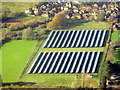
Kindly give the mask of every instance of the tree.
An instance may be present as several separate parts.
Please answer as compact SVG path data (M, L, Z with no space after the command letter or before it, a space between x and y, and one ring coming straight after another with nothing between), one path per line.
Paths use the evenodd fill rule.
M66 13L64 10L63 12L61 12L55 15L53 19L50 23L47 24L47 28L53 29L57 29L62 28L65 26L66 22L66 17L65 19Z
M32 40L33 38L33 32L31 28L29 27L23 31L22 35L23 39L28 40Z
M118 19L112 16L110 16L107 20L111 28L112 28L113 24L118 22Z
M105 19L105 14L103 12L99 12L97 16L98 17L98 21L104 21Z
M9 8L6 8L2 10L2 19L3 21L9 18L10 13L11 13Z
M103 61L100 66L99 72L100 86L101 88L105 88L106 86L106 80L110 77L111 69L111 65L110 61Z

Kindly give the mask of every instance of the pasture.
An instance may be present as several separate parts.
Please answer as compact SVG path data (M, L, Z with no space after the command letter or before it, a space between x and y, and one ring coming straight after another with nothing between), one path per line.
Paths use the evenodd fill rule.
M36 41L31 41L19 40L16 40L9 42L3 45L2 48L2 74L3 82L14 82L18 81L19 78L21 73L27 62L33 50L36 43Z
M39 2L2 2L2 10L4 10L8 8L9 8L11 12L24 12L26 10L24 9L31 8L36 4Z
M105 30L109 30L109 26L108 22L94 21L89 21L82 19L70 19L72 20L68 20L67 24L64 26L67 28L63 29L59 29L60 31L63 30L93 30L97 29L102 30L100 29Z
M113 41L120 41L120 31L113 31L111 39Z

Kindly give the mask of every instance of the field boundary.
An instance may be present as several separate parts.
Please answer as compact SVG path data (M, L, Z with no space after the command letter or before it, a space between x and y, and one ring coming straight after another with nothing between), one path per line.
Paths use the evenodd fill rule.
M18 80L20 80L25 73L31 62L32 62L39 51L43 44L46 39L46 37L44 37L44 39L43 39L41 44L39 39L39 42L38 40L32 53L33 54L31 54L29 59L28 60L28 61L25 66Z

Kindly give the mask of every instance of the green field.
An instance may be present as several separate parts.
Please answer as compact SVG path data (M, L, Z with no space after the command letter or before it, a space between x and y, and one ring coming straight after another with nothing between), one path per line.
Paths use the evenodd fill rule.
M19 78L22 71L26 64L26 63L28 60L33 50L36 43L36 41L32 41L18 40L14 40L16 41L12 41L7 43L3 45L2 50L2 77L4 82L16 82Z
M77 74L31 74L25 74L20 81L32 82L35 83L40 86L44 86L42 87L47 86L47 87L50 86L69 86L70 87L75 80ZM79 87L81 85L81 81L79 81ZM79 74L77 75L80 75L80 79L81 78L81 74Z
M111 39L113 41L120 41L120 31L113 31Z
M39 2L2 2L2 7L3 11L5 8L9 8L11 12L24 12L26 10L24 9L31 8L36 4Z
M60 29L63 30L92 30L99 29L102 30L100 29L105 30L109 30L109 26L108 22L94 21L89 21L82 19L77 19L75 20L68 20L68 22L65 29Z

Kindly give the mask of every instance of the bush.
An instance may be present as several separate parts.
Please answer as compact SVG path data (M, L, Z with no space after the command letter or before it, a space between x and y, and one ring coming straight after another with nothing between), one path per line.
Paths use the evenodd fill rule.
M45 34L45 30L41 30L38 32L38 36L39 35L41 36Z
M11 24L9 28L11 31L16 31L21 30L25 27L24 24L20 23L13 23L15 24Z
M35 19L32 19L24 23L25 27L34 27L38 26L39 22L39 21Z
M9 28L11 24L6 23L2 23L1 27L4 28Z
M109 61L103 61L100 66L99 71L100 87L102 88L105 88L106 86L105 87L106 83L106 79L109 79L111 71L111 66L110 68L111 64Z
M28 40L32 40L33 38L33 32L31 28L29 26L27 29L23 30L22 37L23 39Z
M55 29L64 28L65 25L67 20L66 21L66 17L65 19L66 12L61 12L57 14L56 14L53 19L52 21L47 24L47 28L51 29Z
M99 12L97 16L98 18L97 17L98 21L104 21L105 19L105 13L101 12Z

